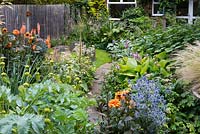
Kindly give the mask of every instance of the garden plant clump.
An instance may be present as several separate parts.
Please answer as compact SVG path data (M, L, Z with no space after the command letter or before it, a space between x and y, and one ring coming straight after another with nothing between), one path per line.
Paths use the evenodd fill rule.
M59 39L51 40L50 35L43 39L40 36L40 26L38 22L37 28L28 32L24 23L19 30L8 31L6 27L1 26L0 33L0 133L5 134L83 134L165 134L169 133L178 134L196 134L200 133L200 107L199 62L200 48L199 44L200 36L200 24L198 18L192 25L179 23L168 11L170 7L171 2L161 1L161 8L165 8L164 16L153 20L140 5L144 5L145 1L139 1L139 7L135 8L131 8L123 12L120 21L110 21L108 18L110 17L104 0L83 1L79 0L67 1L50 1L37 0L26 2L30 3L43 4L52 3L56 4L64 3L70 4L70 10L76 9L75 13L80 10L80 14L73 18L76 25L74 25L71 33L67 36L63 34ZM102 83L96 70L106 63L111 63L112 67ZM66 56L65 49L57 55L53 53L61 44L63 48L68 48L73 47L71 52ZM97 121L90 120L94 113L94 117L102 117ZM100 89L95 89L99 94L93 93L94 86ZM166 20L167 25L163 25L164 20ZM101 72L106 72L109 70L101 70ZM6 23L1 20L1 25ZM176 4L181 1L176 1Z
M0 69L1 73L0 80L0 121L0 133L17 133L21 134L32 133L63 133L67 132L72 133L94 133L94 124L89 122L88 118L88 114L86 110L89 106L95 105L95 100L87 98L86 94L90 89L94 75L95 68L92 63L91 58L83 55L82 57L72 54L70 59L63 58L62 60L54 61L51 54L51 50L49 54L47 49L51 47L50 36L45 41L39 37L39 30L30 32L26 32L26 28L24 24L20 30L15 29L12 33L8 32L6 28L2 28L1 41L1 48Z

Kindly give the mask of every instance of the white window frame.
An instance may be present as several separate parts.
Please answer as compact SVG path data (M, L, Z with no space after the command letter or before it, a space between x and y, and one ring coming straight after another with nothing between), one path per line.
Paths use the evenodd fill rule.
M152 0L152 16L163 16L165 14L161 13L154 13L155 7L155 5L160 5L160 4L159 0L158 2L155 2L155 0ZM164 8L163 11L164 13Z
M187 19L189 24L193 24L193 20L198 19L196 18L200 18L200 17L196 16L193 16L194 4L194 0L187 0L189 1L188 4L188 16L176 16L177 19ZM159 4L160 4L160 2L156 2L153 0L152 1L152 16L163 16L163 14L154 14L154 5Z
M194 8L194 0L189 0L188 5L188 16L176 16L176 18L187 19L188 19L188 23L191 24L193 24L193 20L198 19L196 18L200 18L200 17L196 16L193 15L194 10L193 12Z
M110 2L110 0L107 0L107 8L109 11L109 6L112 5L117 5L124 4L131 5L135 5L136 8L137 6L137 2L138 1L134 0L134 2L124 2L124 0L120 0L119 2ZM120 20L120 18L109 18L109 20Z

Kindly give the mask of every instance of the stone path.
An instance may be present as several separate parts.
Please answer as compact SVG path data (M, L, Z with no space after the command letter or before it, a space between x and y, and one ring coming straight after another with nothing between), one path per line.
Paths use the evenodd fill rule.
M93 83L92 89L91 90L88 94L89 98L95 98L101 94L101 90L104 80L105 75L108 74L111 69L112 65L111 63L107 63L99 67L96 71L95 75L95 79ZM98 112L96 109L96 107L92 107L88 108L89 119L92 123L96 123L101 119L102 113Z

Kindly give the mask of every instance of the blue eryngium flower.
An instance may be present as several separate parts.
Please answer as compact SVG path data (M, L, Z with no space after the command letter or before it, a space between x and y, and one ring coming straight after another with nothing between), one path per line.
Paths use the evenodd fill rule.
M153 80L149 80L145 77L141 77L143 78L138 79L136 83L137 84L132 85L132 90L134 90L132 95L132 99L136 102L136 108L135 117L138 122L143 129L143 130L148 132L149 133L156 133L157 129L163 125L166 121L167 118L165 113L166 107L166 101L162 95L160 93L159 83L154 82Z

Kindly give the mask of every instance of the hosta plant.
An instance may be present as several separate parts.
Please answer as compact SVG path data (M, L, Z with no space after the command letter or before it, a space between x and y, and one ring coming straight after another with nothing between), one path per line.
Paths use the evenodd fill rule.
M171 61L166 58L167 54L164 52L158 54L153 57L149 56L141 56L137 53L131 55L133 56L129 57L123 57L119 62L119 74L125 77L132 78L133 78L136 80L143 75L147 74L151 77L158 77L167 78L171 76L170 70L170 66L169 66Z

